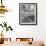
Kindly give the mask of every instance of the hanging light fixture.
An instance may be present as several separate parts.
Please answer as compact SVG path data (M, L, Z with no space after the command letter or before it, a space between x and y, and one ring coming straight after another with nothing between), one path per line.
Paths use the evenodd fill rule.
M9 12L5 9L5 6L3 6L2 0L1 1L0 12L0 14L5 14L5 12Z

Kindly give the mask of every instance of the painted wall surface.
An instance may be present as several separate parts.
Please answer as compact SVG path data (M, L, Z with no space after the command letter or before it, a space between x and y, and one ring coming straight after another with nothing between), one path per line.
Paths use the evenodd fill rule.
M9 31L6 33L4 30L5 34L4 32L5 37L10 37L14 39L18 37L33 37L35 41L36 40L41 40L46 41L46 7L45 3L46 5L46 0L3 0L4 5L9 9L12 11L10 11L4 15L6 17L0 17L0 23L7 22L9 26L10 24L14 30L12 31L13 32ZM39 23L35 26L36 25L22 25L24 26L20 25L19 24L19 3L26 3L24 2L29 3L37 3L37 23ZM1 30L0 29L0 31L1 31Z

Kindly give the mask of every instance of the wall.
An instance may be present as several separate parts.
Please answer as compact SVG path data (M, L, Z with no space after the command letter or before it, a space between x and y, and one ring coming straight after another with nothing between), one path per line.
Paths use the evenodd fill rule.
M8 25L11 25L14 30L11 32L10 31L6 33L4 30L5 34L4 35L5 35L5 37L12 37L12 38L16 38L16 37L33 37L34 38L34 40L43 40L43 41L46 41L46 21L45 20L46 20L46 5L45 5L46 4L46 0L10 0L8 1L8 0L6 0L5 1L3 0L4 3L4 5L12 11L10 11L4 15L5 17L0 17L0 23L1 23L5 21L5 22L8 22ZM19 25L19 3L22 3L22 2L25 3L26 2L27 3L28 2L28 3L32 3L33 1L35 3L37 2L38 5L37 7L37 10L38 12L37 12L37 18L38 20L37 20L38 24L36 26L35 25L27 25L26 27L24 24L23 26ZM13 33L11 34L11 33ZM5 35L5 34L7 34ZM10 33L9 32L10 32ZM6 36L7 35L7 36Z

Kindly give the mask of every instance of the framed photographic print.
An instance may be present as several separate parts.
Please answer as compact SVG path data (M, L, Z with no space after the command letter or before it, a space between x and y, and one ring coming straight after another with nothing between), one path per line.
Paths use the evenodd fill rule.
M37 25L37 3L20 3L19 6L19 24L22 25Z

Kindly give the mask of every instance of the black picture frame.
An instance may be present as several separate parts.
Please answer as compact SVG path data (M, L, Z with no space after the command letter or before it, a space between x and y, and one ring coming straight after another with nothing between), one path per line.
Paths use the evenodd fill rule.
M19 3L19 24L22 25L37 25L37 3ZM26 5L27 5L27 6L26 7ZM31 8L32 8L32 9L31 10ZM25 17L25 18L24 19L24 17ZM27 19L27 20L26 21L26 19Z

